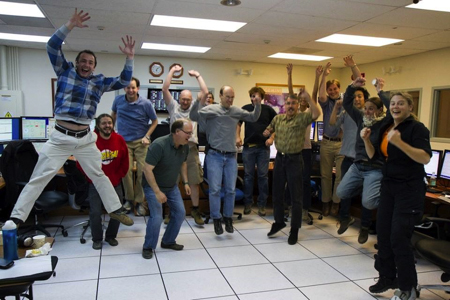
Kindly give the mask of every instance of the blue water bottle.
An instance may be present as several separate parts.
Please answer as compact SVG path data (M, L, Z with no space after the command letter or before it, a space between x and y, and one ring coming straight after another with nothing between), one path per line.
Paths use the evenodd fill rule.
M18 259L18 255L17 232L17 228L16 224L12 221L8 220L4 225L2 228L3 242L3 247L4 259L9 260L16 260Z

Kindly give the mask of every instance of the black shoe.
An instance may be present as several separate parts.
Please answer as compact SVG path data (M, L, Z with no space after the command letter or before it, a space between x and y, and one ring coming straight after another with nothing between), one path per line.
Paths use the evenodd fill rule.
M358 242L359 244L363 244L367 242L369 233L369 229L366 227L361 227L358 238Z
M183 250L184 246L176 243L172 244L164 244L162 241L161 244L161 248L168 249L170 249L178 251Z
M153 256L153 250L151 249L143 249L142 253L142 257L145 259L151 259Z
M392 279L385 277L379 277L377 283L369 287L369 292L377 294L382 293L390 289L394 289L398 288L398 283L397 278Z
M94 241L92 247L94 250L101 250L102 248L102 241Z
M232 223L232 218L225 217L223 218L225 225L225 230L229 233L233 233L234 231L234 229Z
M17 218L12 217L10 218L16 225L17 226L18 226L24 223L25 222Z
M221 223L221 219L213 219L214 223L214 230L216 234L216 235L220 235L224 233L223 228Z
M288 238L288 244L291 245L295 245L297 243L298 239L298 233L299 229L297 228L291 228L290 234Z
M344 233L349 227L351 225L355 222L355 219L352 217L348 217L341 221L340 220L340 225L338 231L336 232L340 235Z
M117 246L119 244L117 240L115 238L111 238L109 239L105 239L105 243L106 242L111 246Z
M273 223L271 229L267 235L267 236L271 237L272 236L285 227L286 227L286 224L284 223Z

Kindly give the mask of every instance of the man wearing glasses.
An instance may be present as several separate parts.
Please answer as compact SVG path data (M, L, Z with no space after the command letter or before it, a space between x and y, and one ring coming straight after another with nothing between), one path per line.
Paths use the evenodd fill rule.
M182 250L184 246L176 243L176 239L185 216L185 209L178 185L178 177L181 170L181 176L186 194L190 196L191 192L189 185L187 174L187 159L189 152L189 148L188 143L193 133L193 125L189 120L183 119L179 119L174 122L171 127L171 134L158 138L150 145L145 161L144 170L145 180L143 180L143 187L150 213L146 228L146 232L142 255L146 259L151 259L157 246L162 220L162 204L167 203L171 212L171 217L161 241L161 248L176 250Z
M195 223L199 225L205 225L199 210L199 185L203 180L203 171L200 163L198 147L197 123L192 121L193 131L188 143L189 147L189 155L186 162L187 164L187 170L188 180L191 191L190 197L192 202L191 215L194 219ZM181 118L188 119L192 105L192 93L188 90L183 90L179 96L179 102L175 101L169 89L174 73L182 69L181 65L175 65L170 70L162 87L164 101L170 116L170 124L172 125L176 120ZM202 77L198 71L190 70L189 75L197 79L201 92L201 101L205 102L208 91L207 87Z

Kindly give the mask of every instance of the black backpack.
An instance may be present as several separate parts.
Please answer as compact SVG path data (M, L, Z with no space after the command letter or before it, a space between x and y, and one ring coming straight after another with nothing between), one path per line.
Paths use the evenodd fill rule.
M4 150L0 160L0 170L5 181L5 197L0 202L0 206L3 216L9 217L20 193L21 188L17 185L17 181L27 183L30 179L35 166L38 160L38 155L32 143L28 140L18 140L9 142Z

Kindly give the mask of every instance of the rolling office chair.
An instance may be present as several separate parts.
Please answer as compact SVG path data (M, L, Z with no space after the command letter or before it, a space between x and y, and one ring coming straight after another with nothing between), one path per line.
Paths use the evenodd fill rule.
M76 165L76 161L72 160L67 160L64 165L64 171L66 175L67 181L67 185L69 197L69 205L75 210L79 211L80 213L84 213L84 210L89 209L88 193L89 185L86 179L84 174L78 169ZM80 235L80 243L85 244L87 240L83 237L90 226L90 221L88 215L88 219L66 228L63 231L63 237L69 236L67 230L76 227L82 226L82 231Z
M28 183L38 159L38 155L31 141L27 140L18 140L9 142L1 158L0 169L5 180L6 188L6 200L5 206L10 209L9 216L23 187ZM61 228L64 232L64 226L57 224L44 224L39 222L38 215L45 215L51 211L61 207L68 203L68 194L57 190L56 189L55 177L41 194L36 201L31 212L34 218L34 224L27 226L20 226L19 234L26 234L32 232L39 231L50 237L51 235L45 228Z
M424 220L427 222L432 222L433 226L438 227L438 239L430 238L423 238L415 243L415 248L419 255L428 261L439 267L444 272L441 276L441 282L450 282L450 236L449 232L450 220L441 218L428 217ZM422 288L442 290L450 293L450 285L439 285L419 285L418 292Z
M206 158L205 159L203 165L203 169L204 173L203 177L203 181L200 185L200 187L205 196L207 196L209 201L209 185L207 177ZM237 176L237 179L235 191L235 201L238 201L243 199L244 197L244 193L242 189L243 185L244 185L243 180L241 177ZM209 212L204 212L205 218L205 224L208 224L210 219L211 219L210 214ZM223 187L220 192L221 203L222 201L223 203L225 194ZM233 211L233 215L236 215L238 220L242 220L242 213L234 212ZM222 206L221 206L221 212L222 210Z

